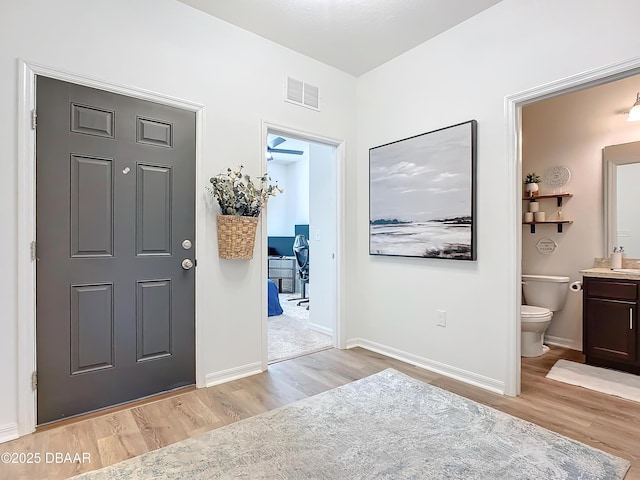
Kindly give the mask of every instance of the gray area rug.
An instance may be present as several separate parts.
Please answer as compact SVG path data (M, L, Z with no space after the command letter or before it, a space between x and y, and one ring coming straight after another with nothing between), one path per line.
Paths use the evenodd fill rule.
M296 301L287 301L291 298L299 298L300 294L280 294L280 303L284 311L283 315L268 317L268 362L280 361L315 352L332 347L333 343L331 336L312 330L309 326L309 312L306 308L307 304L298 307Z
M578 386L592 390L638 402L640 402L640 376L605 368L597 367L565 360L558 360L546 376L550 379Z
M629 467L629 462L480 404L389 369L382 372L320 394L97 471L73 477L79 479L139 480L144 479L397 479L622 479Z

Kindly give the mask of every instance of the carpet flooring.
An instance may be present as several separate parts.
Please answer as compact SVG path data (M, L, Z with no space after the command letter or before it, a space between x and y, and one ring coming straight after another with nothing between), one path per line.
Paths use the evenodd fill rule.
M546 376L547 378L615 396L638 402L640 402L640 376L622 372L610 369L597 367L565 360L559 360L552 368Z
M391 369L379 373L317 395L145 454L106 468L74 477L85 480L202 479L395 479L583 479L622 479L629 467L629 462L501 412L420 381Z
M282 315L268 317L268 361L272 363L319 351L333 346L333 341L330 336L316 331L310 328L309 310L305 309L308 304L298 306L296 301L287 301L290 299L299 298L299 294L280 294L280 303L284 311Z

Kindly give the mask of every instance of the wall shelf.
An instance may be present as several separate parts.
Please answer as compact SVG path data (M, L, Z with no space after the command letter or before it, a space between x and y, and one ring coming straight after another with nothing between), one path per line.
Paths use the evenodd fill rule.
M563 199L573 197L573 194L569 193L560 193L558 194L551 194L532 196L524 196L523 199L530 202L548 199L556 199L557 206L558 208L562 207ZM569 220L550 220L542 222L523 222L523 225L530 225L530 233L536 233L536 225L549 224L553 224L557 225L557 233L563 233L563 225L573 224L573 221Z
M545 199L556 198L557 200L557 206L560 207L562 206L563 198L569 198L573 197L573 194L567 193L562 193L560 194L550 194L546 195L528 196L523 197L523 200L536 201L541 199Z
M574 221L564 220L559 220L557 221L532 222L523 223L523 225L529 225L530 227L530 233L535 233L535 226L537 225L548 224L556 224L557 226L557 232L562 234L563 230L563 225L568 224L572 224L573 222Z

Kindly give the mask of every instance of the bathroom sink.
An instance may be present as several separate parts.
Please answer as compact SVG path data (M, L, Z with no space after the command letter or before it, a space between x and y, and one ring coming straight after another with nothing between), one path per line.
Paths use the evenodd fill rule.
M621 268L617 269L612 269L612 271L620 273L635 274L640 274L640 269L630 269Z

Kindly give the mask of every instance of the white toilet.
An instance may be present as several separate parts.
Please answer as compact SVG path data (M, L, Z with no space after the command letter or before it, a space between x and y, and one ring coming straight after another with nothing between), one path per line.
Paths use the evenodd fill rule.
M561 310L565 304L569 286L570 277L560 276L536 275L522 275L523 292L525 305L521 305L521 357L533 357L540 356L549 349L543 345L544 334L551 322L553 312Z

